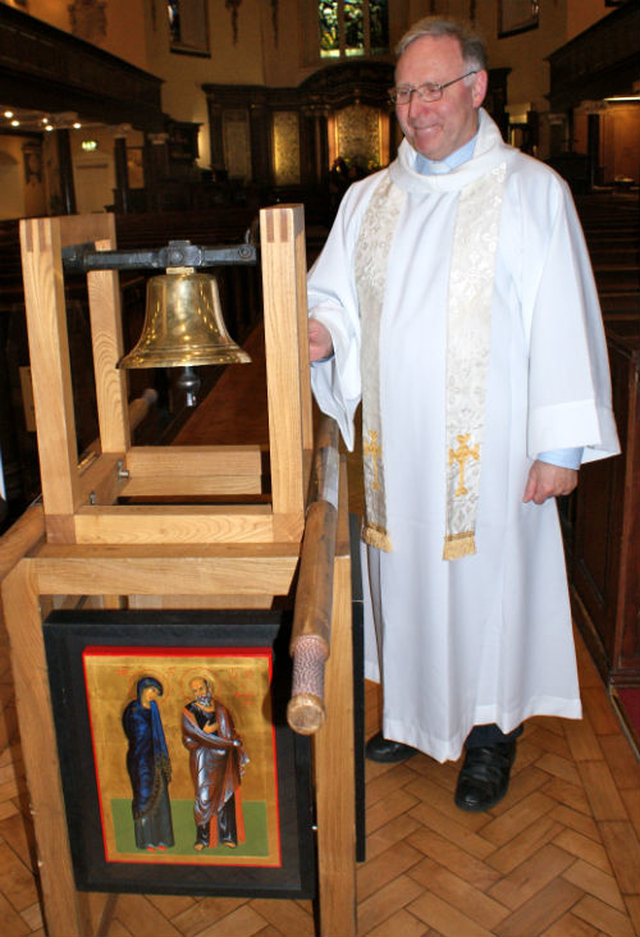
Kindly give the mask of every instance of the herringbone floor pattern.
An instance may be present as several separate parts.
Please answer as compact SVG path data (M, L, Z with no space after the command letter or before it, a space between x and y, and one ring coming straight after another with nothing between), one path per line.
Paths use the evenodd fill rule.
M379 937L535 937L583 937L640 935L640 808L638 763L614 713L600 679L582 643L578 640L584 718L579 723L545 717L531 720L521 741L507 799L484 815L464 814L452 802L458 765L440 765L422 754L399 766L366 765L366 861L358 867L358 934ZM158 937L313 937L312 902L125 895L118 897L106 934ZM0 690L2 701L0 773L0 935L44 935L36 878L31 828L21 761L7 646L5 637L0 648ZM379 717L377 686L366 684L367 734L376 730Z

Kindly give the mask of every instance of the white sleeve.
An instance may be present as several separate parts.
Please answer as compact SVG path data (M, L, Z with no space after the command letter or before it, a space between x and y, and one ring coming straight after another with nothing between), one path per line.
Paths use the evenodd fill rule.
M551 186L547 210L552 216L550 230L548 222L545 246L535 272L536 280L530 303L528 452L533 455L550 450L584 446L583 462L617 454L619 447L611 402L611 386L605 335L597 292L582 230L568 189L562 181Z
M334 355L328 360L316 363L312 368L311 377L312 391L321 410L336 420L347 448L352 451L354 443L354 415L361 398L360 348L361 344L359 308L354 269L354 252L366 198L368 187L356 186L351 187L343 199L337 216L322 252L314 264L308 276L308 300L309 316L318 320L329 330L333 341Z

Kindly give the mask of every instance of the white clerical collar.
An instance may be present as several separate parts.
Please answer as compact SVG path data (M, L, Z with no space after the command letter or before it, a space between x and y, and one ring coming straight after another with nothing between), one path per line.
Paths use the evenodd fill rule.
M388 170L394 183L405 191L424 194L428 192L455 192L476 179L486 175L503 162L509 163L513 155L521 152L504 143L498 127L484 109L479 109L479 128L472 156L452 170L441 174L424 174L418 171L416 164L418 154L405 137L399 146L397 158L391 163Z
M415 166L416 171L424 175L430 175L434 174L438 175L448 173L473 157L478 134L478 132L465 144L447 156L445 160L441 161L430 160L422 154L417 152Z

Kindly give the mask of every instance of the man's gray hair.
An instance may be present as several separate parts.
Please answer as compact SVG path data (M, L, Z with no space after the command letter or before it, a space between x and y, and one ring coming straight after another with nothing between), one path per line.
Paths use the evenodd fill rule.
M474 68L487 69L487 51L485 42L480 35L464 23L451 19L441 17L429 16L417 21L402 37L396 47L396 54L399 58L412 42L425 36L440 37L448 37L458 41L465 64Z

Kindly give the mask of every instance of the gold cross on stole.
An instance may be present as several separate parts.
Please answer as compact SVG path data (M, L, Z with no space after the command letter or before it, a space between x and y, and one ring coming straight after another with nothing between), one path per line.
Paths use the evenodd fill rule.
M464 467L466 462L470 457L479 460L479 443L471 448L467 445L470 434L458 434L457 438L459 445L458 450L449 449L449 466L456 460L459 469L458 482L458 486L454 496L457 497L469 493L464 484Z
M373 481L372 486L373 490L379 490L378 475L378 458L381 452L377 439L378 435L377 431L369 431L370 440L365 445L364 449L365 455L371 456L373 468Z

